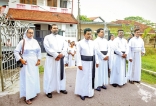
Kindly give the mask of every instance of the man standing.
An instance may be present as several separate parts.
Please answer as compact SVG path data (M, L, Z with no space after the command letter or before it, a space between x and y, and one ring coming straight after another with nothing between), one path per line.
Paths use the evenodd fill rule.
M96 67L98 67L98 61L96 57L96 52L94 46L94 44L92 40L90 40L91 33L91 29L90 28L86 28L84 31L84 37L86 37L82 40L78 42L77 47L77 67L78 65L76 79L75 94L80 95L80 98L83 100L85 100L85 96L92 97L94 94L94 87L95 71L95 60L96 62Z
M113 46L114 52L114 61L112 67L110 79L110 85L111 83L113 87L115 87L120 86L120 87L127 83L126 68L126 58L128 50L127 48L128 48L127 44L127 40L123 38L124 34L123 30L118 30L118 37L114 39L113 44L114 42Z
M44 46L47 53L46 61L45 61L44 78L44 91L46 94L48 98L52 98L52 93L53 91L57 91L58 93L62 92L63 94L67 94L66 87L66 81L64 67L64 57L67 52L67 45L63 36L59 35L58 34L58 26L55 24L54 23L51 27L51 31L52 33L46 36L45 35L44 42Z
M134 82L140 83L141 77L141 55L143 55L145 53L144 42L142 38L140 36L140 29L135 29L134 31L134 35L136 35L132 38L131 39L129 42L129 63L128 68L129 78L128 78L130 82L130 83L134 84Z
M106 89L107 89L105 85L109 84L108 83L108 61L110 49L109 50L108 42L104 37L104 30L101 28L100 27L97 31L98 37L94 40L95 46L96 44L96 48L99 52L100 50L100 53L97 52L99 61L99 66L97 70L98 71L98 75L97 76L98 80L97 81L99 82L96 82L98 86L96 89L97 91L101 91L101 88Z
M110 73L112 69L112 65L113 61L114 57L113 59L114 54L113 45L114 35L110 35L109 46L110 50L109 61L108 59L109 63L109 75L108 75L110 78Z

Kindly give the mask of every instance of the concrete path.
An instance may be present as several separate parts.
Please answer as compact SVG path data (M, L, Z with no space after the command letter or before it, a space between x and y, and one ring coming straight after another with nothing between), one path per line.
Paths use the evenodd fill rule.
M156 89L152 87L148 87L147 85L143 84L130 84L128 83L124 86L120 88L120 87L115 88L110 85L107 86L108 89L106 90L101 89L103 90L101 92L95 91L94 97L90 98L86 98L85 101L82 101L78 96L74 94L75 84L76 72L76 68L72 67L74 68L70 68L66 69L67 82L67 86L66 86L68 93L67 95L60 93L62 94L59 94L55 92L53 94L53 98L50 99L46 97L46 96L43 91L43 74L40 74L41 89L41 93L38 96L38 97L33 100L33 104L30 106L156 106ZM27 106L24 101L22 97L20 100L19 95L19 85L20 84L16 83L12 86L12 88L7 89L5 92L1 93L0 94L0 106Z

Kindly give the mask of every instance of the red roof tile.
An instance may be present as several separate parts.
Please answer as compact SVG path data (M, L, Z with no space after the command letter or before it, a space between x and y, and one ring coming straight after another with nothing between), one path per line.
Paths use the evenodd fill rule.
M114 21L113 23L120 24L124 24L129 25L130 24L134 24L134 26L136 26L140 28L140 32L143 33L145 29L151 27L144 24L139 23L134 21L128 20L116 20L118 21ZM151 33L155 33L155 31L153 29L149 32Z
M11 15L12 18L16 20L23 20L34 21L49 22L53 22L66 23L70 23L77 24L77 21L72 14L64 13L50 12L42 11L30 10L16 9L10 8L8 12L8 15Z

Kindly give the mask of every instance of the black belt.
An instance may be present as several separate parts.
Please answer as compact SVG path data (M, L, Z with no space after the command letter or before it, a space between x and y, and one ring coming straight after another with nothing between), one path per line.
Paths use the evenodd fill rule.
M64 58L63 56L60 60L60 78L62 81L64 74ZM48 56L53 57L53 56L47 53ZM60 53L59 51L58 53Z
M107 51L101 51L102 54L105 55L109 52Z
M93 56L87 56L81 55L81 60L86 61L93 61L92 72L92 87L94 90L94 86L95 74L95 55Z
M124 51L120 51L124 54L126 53ZM114 50L114 54L119 55L115 52Z

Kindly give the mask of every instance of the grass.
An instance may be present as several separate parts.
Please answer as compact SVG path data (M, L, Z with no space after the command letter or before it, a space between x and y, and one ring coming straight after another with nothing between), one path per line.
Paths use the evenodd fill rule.
M146 51L145 56L142 57L142 68L149 70L154 71L156 72L156 48L146 47Z
M147 72L146 72L142 70L141 77L142 82L144 82L152 85L156 84L156 76Z
M147 55L142 57L142 68L149 70L154 71L156 72L156 54L154 55Z
M43 73L44 71L44 67L43 66L39 66L39 73Z

